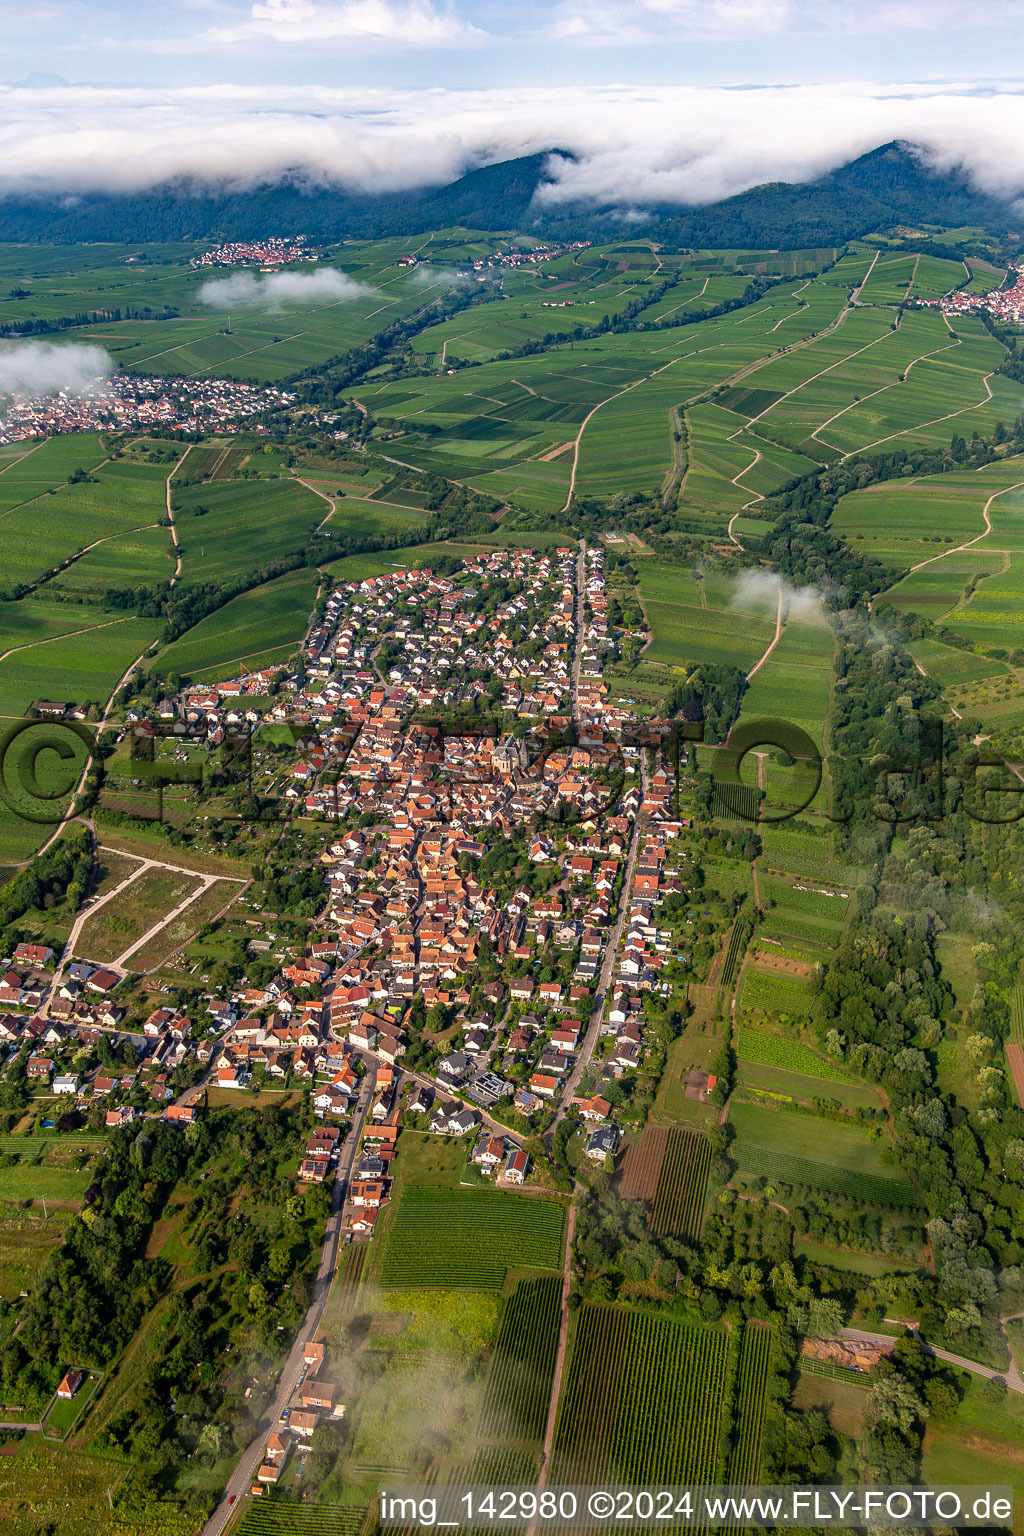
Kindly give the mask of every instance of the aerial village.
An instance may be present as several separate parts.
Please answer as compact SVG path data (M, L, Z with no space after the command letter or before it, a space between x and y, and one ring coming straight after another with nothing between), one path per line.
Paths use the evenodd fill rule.
M1020 269L1011 267L1007 274L1007 283L1012 278L1012 285L994 288L989 293L976 293L963 289L955 289L938 300L927 302L937 305L943 313L952 315L976 313L983 311L997 320L1019 324L1024 322L1024 272Z
M390 1166L404 1127L465 1140L467 1169L500 1187L526 1187L538 1176L528 1146L570 1116L589 1160L609 1168L649 1046L645 997L666 998L680 933L660 920L661 903L686 887L673 775L654 734L630 736L637 720L610 700L601 665L614 651L601 549L495 550L466 559L453 576L406 568L336 586L308 631L299 668L281 678L261 714L246 699L267 698L272 674L246 674L214 686L188 687L161 708L161 723L130 710L125 732L168 738L248 732L258 752L262 726L289 725L297 741L280 797L328 828L321 858L326 894L304 948L263 981L205 995L201 1010L159 996L139 1027L128 1030L120 994L132 980L131 968L22 943L6 958L0 996L0 1046L24 1061L31 1086L92 1124L114 1127L154 1115L185 1126L203 1115L205 1091L285 1086L307 1090L313 1125L297 1165L299 1183L334 1182L345 1241L369 1242L391 1191ZM338 1408L313 1359L289 1420L269 1441L256 1485L275 1482L291 1441ZM251 953L267 956L276 937L253 916Z
M98 383L95 392L86 395L68 391L48 396L15 394L5 399L0 410L0 445L49 435L99 431L172 430L195 435L243 430L269 435L268 419L287 419L297 396L273 386L258 386L226 378L154 377L119 374ZM316 422L330 433L333 417L315 415ZM306 414L305 421L313 423L314 415Z
M193 268L234 267L257 267L262 271L273 271L284 265L295 262L312 262L318 260L319 252L308 244L305 234L292 237L271 236L258 240L223 242L189 259L189 266Z

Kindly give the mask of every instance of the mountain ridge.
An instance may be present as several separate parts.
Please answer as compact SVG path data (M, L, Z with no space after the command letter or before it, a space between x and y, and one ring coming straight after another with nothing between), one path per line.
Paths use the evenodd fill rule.
M550 181L551 155L572 158L563 150L549 150L473 169L448 185L387 194L354 193L287 182L231 193L179 182L136 194L83 194L75 199L16 195L0 198L0 240L63 243L101 241L226 240L301 233L325 245L344 239L418 234L451 226L497 232L528 232L552 238L613 238L621 232L657 239L668 248L792 248L830 245L905 221L950 227L973 223L1004 233L1017 221L1010 204L975 190L962 170L941 172L928 167L913 146L893 140L808 183L772 182L699 207L663 204L639 212L616 203L536 203L537 189Z

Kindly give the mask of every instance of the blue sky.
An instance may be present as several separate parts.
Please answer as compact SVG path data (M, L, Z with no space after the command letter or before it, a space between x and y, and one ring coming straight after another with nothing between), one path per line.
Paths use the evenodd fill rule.
M1020 0L711 0L254 0L35 0L29 5L2 0L5 74L12 81L45 71L76 81L129 84L246 83L390 84L402 87L631 82L762 83L861 79L873 81L986 78L995 63L1018 55L1024 36Z
M243 181L297 172L358 186L394 186L447 179L472 164L553 146L571 148L582 160L562 174L567 188L635 203L663 196L702 200L766 179L810 176L891 136L910 137L940 163L962 162L989 188L1013 193L1024 188L1024 121L1020 81L996 79L998 66L1021 57L1023 0L675 0L231 0L0 0L5 85L0 84L0 186L77 189L141 185L179 174Z

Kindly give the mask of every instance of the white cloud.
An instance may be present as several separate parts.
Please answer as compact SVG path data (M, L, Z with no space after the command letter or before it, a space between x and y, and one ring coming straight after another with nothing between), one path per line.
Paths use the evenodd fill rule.
M960 0L832 0L563 0L555 7L547 28L550 36L593 46L654 43L700 39L743 39L774 34L832 36L856 34L884 36L903 31L947 31L1020 22L1019 0L975 0L968 12Z
M779 600L781 593L783 614L789 619L800 621L812 621L821 616L822 592L813 586L795 587L776 573L763 570L748 569L740 573L736 580L730 602L732 608L748 612L759 613L774 619L778 610Z
M461 21L450 5L440 10L429 0L332 0L259 0L251 9L252 32L258 36L268 36L279 42L296 44L347 41L397 44L406 47L451 47L482 40L485 33Z
M334 269L325 268L314 273L286 272L258 276L248 271L239 272L223 279L213 279L204 283L198 292L198 302L211 307L225 309L259 309L269 311L279 310L285 303L316 305L349 301L374 293L373 289Z
M31 398L65 393L77 396L91 396L99 393L113 371L112 361L104 349L96 345L60 344L43 341L26 341L0 347L0 396L20 395Z
M289 177L361 191L390 191L451 181L471 167L559 146L578 157L554 164L556 184L543 195L553 201L577 197L639 208L664 201L701 203L768 180L808 180L894 137L915 141L940 168L962 163L981 189L1010 197L1024 191L1024 96L1018 81L982 90L965 84L843 85L752 88L626 86L402 92L370 89L202 87L157 91L128 88L0 89L0 190L30 192L132 191L182 176L236 189Z

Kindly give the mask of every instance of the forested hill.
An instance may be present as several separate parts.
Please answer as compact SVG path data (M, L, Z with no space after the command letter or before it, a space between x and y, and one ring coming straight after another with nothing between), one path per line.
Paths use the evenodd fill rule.
M285 184L222 194L186 184L167 185L142 194L82 196L70 206L67 199L8 198L0 202L0 239L11 241L118 241L236 239L302 233L320 242L423 232L454 225L485 230L528 231L561 238L608 238L623 224L623 209L578 203L536 206L533 194L547 176L547 152L471 171L450 185L397 194L357 195L338 190ZM772 183L700 208L658 207L639 219L631 212L629 232L658 239L668 248L793 248L833 244L904 221L949 227L975 223L1000 232L1017 224L1008 205L975 191L960 172L940 173L929 170L908 145L889 143L808 184Z

